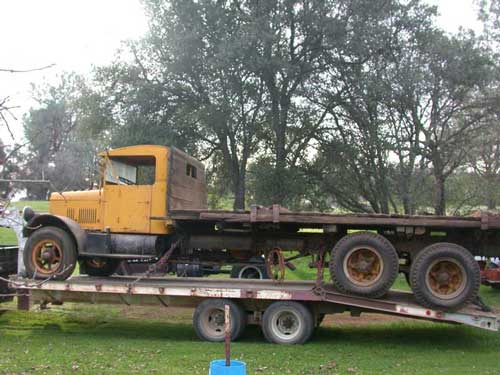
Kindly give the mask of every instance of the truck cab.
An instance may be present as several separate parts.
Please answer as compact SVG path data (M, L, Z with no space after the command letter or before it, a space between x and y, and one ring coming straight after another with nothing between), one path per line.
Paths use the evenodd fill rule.
M50 195L49 212L54 215L65 216L76 222L85 230L118 233L169 234L172 222L168 218L169 209L207 209L207 194L203 164L176 148L152 145L139 145L108 150L99 154L100 181L97 189L87 191L55 192Z
M173 222L168 215L171 210L207 209L207 194L204 167L202 163L176 148L156 145L137 145L109 150L99 153L99 180L95 189L83 191L53 192L49 199L49 214L37 215L30 219L24 234L29 236L25 253L25 263L28 273L51 277L61 272L65 275L72 270L77 262L86 269L101 266L102 274L109 273L121 258L150 258L159 255L174 234Z

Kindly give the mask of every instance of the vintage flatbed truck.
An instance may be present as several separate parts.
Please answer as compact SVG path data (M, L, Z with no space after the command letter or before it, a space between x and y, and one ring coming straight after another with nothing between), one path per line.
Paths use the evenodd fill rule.
M292 212L276 205L269 207L254 206L248 211L223 211L207 209L207 194L203 164L175 148L162 146L140 145L109 150L99 154L100 181L95 190L51 193L48 214L37 214L29 209L24 210L26 244L23 257L28 277L56 280L66 280L79 262L81 273L103 277L113 275L120 260L127 259L151 263L151 270L157 270L166 264L223 265L251 266L256 256L265 259L266 268L275 283L283 280L286 267L293 267L293 259L309 255L319 270L328 265L333 287L341 293L364 298L381 298L386 295L400 272L407 275L415 300L427 308L442 311L455 311L477 300L480 283L480 269L473 256L497 256L500 252L500 218L487 213L472 217L456 217L313 213L307 212Z

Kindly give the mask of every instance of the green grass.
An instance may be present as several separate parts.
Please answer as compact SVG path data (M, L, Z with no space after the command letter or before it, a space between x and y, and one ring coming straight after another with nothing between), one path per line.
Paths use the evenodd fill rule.
M48 210L48 201L38 201L24 200L23 200L15 202L11 202L11 205L17 208L21 209L26 206L28 206L35 210L37 212L47 212Z
M223 344L199 342L190 324L190 312L177 309L173 314L146 319L141 314L126 320L120 316L131 313L129 308L81 305L70 305L47 311L17 312L9 311L0 316L0 373L19 373L50 374L61 373L110 374L154 373L163 374L206 374L209 361L223 357ZM266 343L257 327L249 327L240 341L232 345L232 358L244 360L248 366L248 374L430 374L498 374L500 334L477 330L466 327L410 321L387 322L374 324L335 326L335 319L332 325L317 330L313 340L304 346L279 346Z

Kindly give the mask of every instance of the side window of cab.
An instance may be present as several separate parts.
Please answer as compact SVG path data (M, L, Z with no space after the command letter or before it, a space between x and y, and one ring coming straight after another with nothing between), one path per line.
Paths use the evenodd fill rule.
M107 162L105 166L104 176L105 184L112 185L152 185L155 183L156 161L154 156L113 156L107 158Z

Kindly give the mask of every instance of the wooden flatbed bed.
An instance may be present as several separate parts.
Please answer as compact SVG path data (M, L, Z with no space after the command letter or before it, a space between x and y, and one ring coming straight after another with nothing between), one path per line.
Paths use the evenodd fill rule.
M170 210L170 219L182 221L201 221L239 223L286 223L301 224L307 227L330 225L341 225L364 228L370 227L399 226L429 227L438 229L443 228L475 228L484 230L493 229L500 229L500 217L484 211L476 216L423 216L371 214L336 214L309 212L294 212L274 204L271 208L266 207L252 206L251 210L245 211L207 210Z

